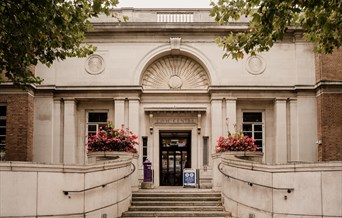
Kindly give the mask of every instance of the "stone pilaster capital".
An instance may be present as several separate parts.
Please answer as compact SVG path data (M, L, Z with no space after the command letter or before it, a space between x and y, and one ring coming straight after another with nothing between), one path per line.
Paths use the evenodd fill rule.
M236 102L237 101L237 97L227 97L226 100L226 102Z
M124 101L127 99L123 97L115 97L117 98L113 98L113 99L115 102Z
M140 98L138 97L131 97L133 98L128 98L129 102L137 101L140 102Z
M276 103L281 102L285 102L289 99L285 97L278 97L274 99L275 104Z
M290 102L296 102L297 100L297 98L296 97L292 97L287 100Z
M217 97L212 97L210 100L210 102L222 102L223 98Z
M77 99L73 97L67 97L63 98L60 98L65 102L75 102L76 104L77 100Z

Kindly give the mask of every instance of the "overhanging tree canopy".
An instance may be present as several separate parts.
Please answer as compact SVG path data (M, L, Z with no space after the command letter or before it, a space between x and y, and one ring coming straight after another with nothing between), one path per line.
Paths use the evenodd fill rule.
M260 52L267 51L271 48L276 41L282 40L289 27L294 27L302 30L306 40L314 43L314 50L321 53L331 53L334 48L340 48L342 41L342 0L218 0L217 3L210 3L213 7L211 14L219 24L226 24L233 20L238 20L242 16L250 17L249 28L247 31L238 33L231 33L227 36L219 37L215 40L225 51L224 57L231 55L235 60L243 57L245 53L252 55Z
M30 66L34 66L39 62L49 66L56 60L62 60L68 57L83 57L94 52L95 48L91 45L86 44L82 44L85 32L91 29L89 18L98 16L99 12L110 16L110 10L118 4L118 0L2 0L0 3L0 71L4 72L8 80L17 84L41 83L41 79L34 76ZM0 75L0 82L6 79ZM113 16L118 19L115 13Z

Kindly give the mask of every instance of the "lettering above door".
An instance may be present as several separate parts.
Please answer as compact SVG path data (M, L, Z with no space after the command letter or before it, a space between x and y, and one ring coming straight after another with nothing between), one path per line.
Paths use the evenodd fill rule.
M158 124L197 124L197 118L155 118L155 123Z

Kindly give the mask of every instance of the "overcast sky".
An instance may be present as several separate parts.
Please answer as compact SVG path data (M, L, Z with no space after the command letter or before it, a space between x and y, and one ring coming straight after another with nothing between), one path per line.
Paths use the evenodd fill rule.
M119 3L118 7L126 7L145 8L209 8L210 6L210 0L119 0L120 3Z

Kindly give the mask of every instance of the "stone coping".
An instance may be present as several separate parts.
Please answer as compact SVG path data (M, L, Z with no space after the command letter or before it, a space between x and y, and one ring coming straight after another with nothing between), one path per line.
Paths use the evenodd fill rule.
M135 154L123 154L123 156L120 156L118 159L98 162L97 163L87 164L56 164L40 163L15 161L11 162L0 162L0 171L5 171L26 172L45 172L68 173L82 173L97 172L95 171L114 169L130 166L133 158L135 159L139 156Z
M296 172L313 172L336 171L342 171L342 161L320 162L295 162L280 164L276 164L262 163L245 160L236 158L235 155L243 155L244 152L237 153L233 153L225 152L226 153L212 155L216 158L222 157L222 164L228 166L256 171L268 172L273 173Z

